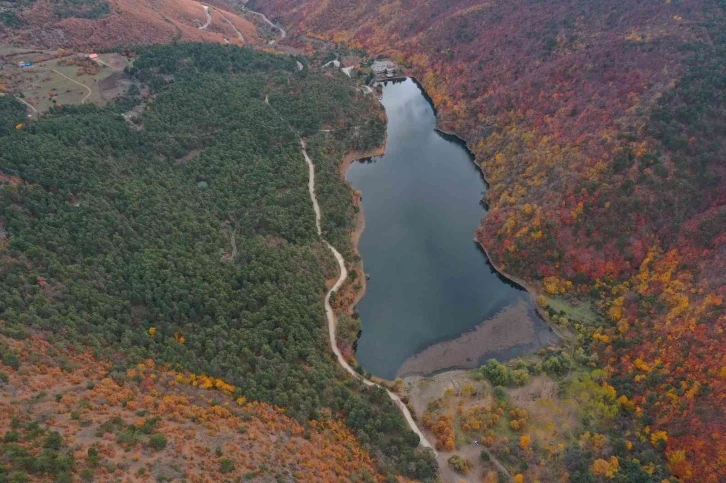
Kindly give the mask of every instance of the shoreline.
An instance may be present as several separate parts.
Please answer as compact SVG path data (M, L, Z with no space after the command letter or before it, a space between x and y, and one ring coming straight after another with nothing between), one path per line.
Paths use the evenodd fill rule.
M552 343L555 338L547 329L546 323L541 327L537 326L535 310L523 297L519 302L504 307L490 317L457 336L431 344L406 359L396 373L396 377L406 380L414 376L425 378L456 371L476 369L484 363L484 359L497 358L501 356L514 358L525 353L531 353Z
M360 282L361 288L355 292L352 302L345 309L347 313L351 315L355 312L355 308L366 293L367 285L363 259L358 248L360 238L365 229L365 220L362 203L362 195L346 180L345 175L353 162L363 159L385 155L387 143L387 137L381 146L363 151L350 151L345 154L340 164L339 171L342 180L351 188L353 203L358 209L355 221L355 226L351 234L351 246L353 254L359 258L358 263L349 262L350 268L358 273L358 279ZM357 343L357 339L353 343L354 347Z

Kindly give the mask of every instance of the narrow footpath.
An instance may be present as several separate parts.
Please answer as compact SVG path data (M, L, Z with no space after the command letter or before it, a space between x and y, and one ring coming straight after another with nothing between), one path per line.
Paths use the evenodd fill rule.
M87 100L92 94L92 90L87 86L67 76L61 72L55 69L49 69L54 73L59 75L71 82L76 84L86 90L87 94L83 98L79 104L84 104Z
M348 276L343 256L331 245L324 238L323 241L333 254L340 268L340 276L332 288L327 292L324 302L331 346L340 366L368 387L376 386L385 390L391 399L400 409L409 426L419 437L421 447L430 448L437 455L435 448L427 439L417 425L408 409L399 396L387 389L363 377L352 368L343 357L336 343L336 335L337 319L330 303L331 296L343 285ZM305 142L301 139L300 141L304 158L308 165L309 175L308 187L314 210L317 233L322 237L321 222L321 213L315 192L315 172L314 165L307 153Z
M210 24L212 19L211 14L207 5L202 5L203 8L205 12L206 18L206 23L199 27L197 28L200 30L205 30Z

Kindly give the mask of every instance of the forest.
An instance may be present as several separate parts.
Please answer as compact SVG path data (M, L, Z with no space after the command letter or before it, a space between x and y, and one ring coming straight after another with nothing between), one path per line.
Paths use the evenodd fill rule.
M327 340L323 304L327 281L337 275L337 266L316 233L312 207L307 190L307 169L300 150L299 137L308 137L308 152L316 162L325 239L349 250L353 208L349 189L337 172L345 150L370 148L381 144L385 131L379 105L339 78L297 70L294 59L231 46L181 43L139 48L134 66L126 71L150 96L142 98L137 87L117 103L104 107L67 105L18 128L24 112L14 100L0 97L0 254L4 269L0 273L0 334L19 341L40 336L74 354L88 351L120 372L149 358L171 370L218 378L233 388L234 397L272 404L303 425L328 421L346 424L383 473L425 480L437 474L433 454L417 450L418 440L383 390L367 388L344 373L334 362ZM121 116L134 108L143 113L135 118Z
M726 5L725 1L523 1L486 3L470 0L443 2L417 0L371 2L273 0L255 5L293 33L392 57L419 79L437 107L440 127L465 137L491 185L486 198L490 210L476 236L500 269L537 289L544 309L559 317L559 309L546 306L548 298L557 297L596 307L600 322L569 320L565 328L577 336L581 349L596 355L611 387L626 400L634 429L660 453L675 476L685 481L721 481L726 473L726 413L726 361L724 357L726 245L726 182L723 159L726 154L726 104L725 93Z

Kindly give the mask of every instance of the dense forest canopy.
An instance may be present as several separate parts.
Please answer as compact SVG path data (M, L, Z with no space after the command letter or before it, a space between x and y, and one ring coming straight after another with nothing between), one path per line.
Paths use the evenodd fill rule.
M335 365L327 341L323 307L324 283L338 272L333 259L317 235L307 185L307 169L300 150L300 136L309 137L309 153L316 163L326 239L348 248L353 208L349 191L337 172L343 150L367 148L381 144L385 130L378 106L340 78L296 71L295 60L225 45L177 44L139 49L137 61L128 73L152 91L151 97L128 96L111 107L65 106L22 128L0 130L0 255L4 268L0 275L0 332L17 339L41 332L54 342L82 351L89 346L98 357L112 357L119 369L150 357L175 369L218 376L237 388L238 395L280 406L300 421L342 419L376 456L382 469L425 480L435 474L436 464L431 455L417 451L418 440L383 390L364 388ZM0 104L1 126L13 126L23 118L16 102L2 97ZM142 116L127 122L121 113L140 105Z

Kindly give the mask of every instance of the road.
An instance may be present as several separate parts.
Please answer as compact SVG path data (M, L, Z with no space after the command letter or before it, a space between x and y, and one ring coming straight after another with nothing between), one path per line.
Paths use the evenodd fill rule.
M338 264L340 271L339 277L332 288L326 294L324 303L329 332L330 344L340 366L350 374L367 386L371 387L375 386L384 389L392 400L399 408L412 431L419 435L421 447L430 448L437 455L435 448L427 439L415 422L408 408L397 394L369 380L364 378L351 367L342 355L336 343L336 335L337 319L330 303L331 296L346 282L348 275L343 256L323 238L324 243L332 252ZM315 172L314 165L307 153L305 142L301 139L300 141L304 158L308 166L309 176L308 187L315 214L315 222L318 235L322 237L321 222L321 213L315 192Z

